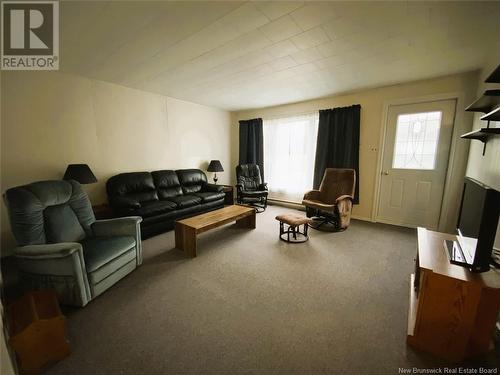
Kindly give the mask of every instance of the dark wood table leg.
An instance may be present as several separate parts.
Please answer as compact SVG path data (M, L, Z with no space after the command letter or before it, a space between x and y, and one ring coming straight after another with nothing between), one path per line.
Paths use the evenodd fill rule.
M249 214L249 215L242 218L236 221L236 223L237 227L242 228L256 229L256 214L255 210L252 210Z
M175 224L175 247L181 250L184 250L183 243L183 225L177 222Z

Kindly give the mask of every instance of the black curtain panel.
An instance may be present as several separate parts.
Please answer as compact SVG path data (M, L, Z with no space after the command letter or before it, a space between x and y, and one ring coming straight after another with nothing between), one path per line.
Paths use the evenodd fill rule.
M260 117L255 119L245 120L239 121L239 164L245 164L250 163L259 165L263 182L264 180L264 162L263 139L263 121Z
M348 168L355 169L356 173L356 182L354 204L359 204L359 151L360 129L360 105L351 105L353 106L322 110L319 111L319 121L314 173L314 189L319 188L324 172L326 168Z

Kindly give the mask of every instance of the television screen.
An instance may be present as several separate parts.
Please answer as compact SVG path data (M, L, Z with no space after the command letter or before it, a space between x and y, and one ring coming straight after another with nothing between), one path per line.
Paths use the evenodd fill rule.
M484 205L485 195L486 191L484 187L468 179L466 179L464 186L460 215L458 225L458 240L464 256L465 256L467 263L472 264L474 259L480 228Z
M500 193L496 190L489 187L467 176L465 180L457 226L457 240L459 248L458 251L455 245L451 246L447 245L450 258L454 263L470 267L471 271L476 272L488 271L491 260L491 255L500 213ZM456 257L454 252L458 252L460 256Z
M479 234L480 222L479 218L481 218L484 204L485 193L485 189L481 186L471 181L465 181L463 193L461 215L460 215L458 227L464 236L477 238Z

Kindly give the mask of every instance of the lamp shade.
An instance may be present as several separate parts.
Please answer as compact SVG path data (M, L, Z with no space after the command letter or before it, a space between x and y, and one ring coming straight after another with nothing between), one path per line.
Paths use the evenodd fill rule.
M223 172L224 170L219 160L211 160L207 170L209 172Z
M87 164L70 164L67 168L64 175L63 179L68 180L72 179L82 184L89 184L97 182L97 180L90 168Z

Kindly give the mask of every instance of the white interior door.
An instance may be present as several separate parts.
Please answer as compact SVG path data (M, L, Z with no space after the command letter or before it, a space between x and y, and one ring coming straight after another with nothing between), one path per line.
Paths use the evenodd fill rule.
M437 229L439 221L454 120L456 101L451 100L438 101L406 105L390 106L388 112L382 167L382 171L377 220L383 222L412 227L420 226L432 229Z

